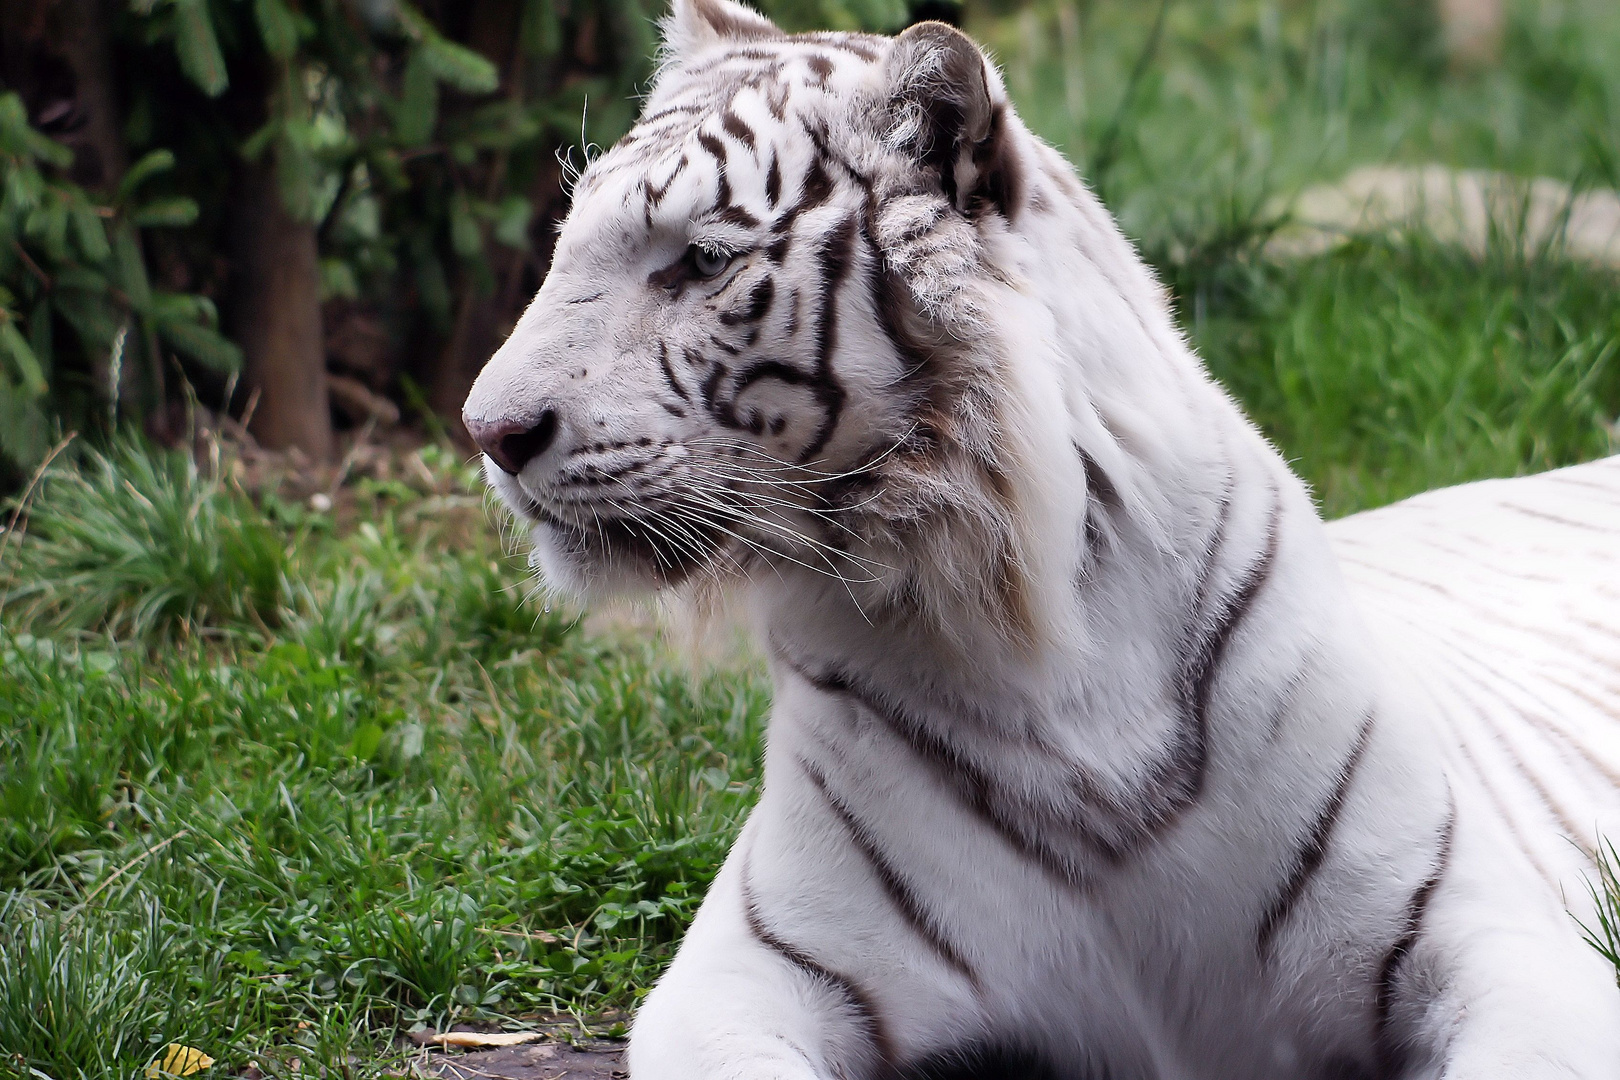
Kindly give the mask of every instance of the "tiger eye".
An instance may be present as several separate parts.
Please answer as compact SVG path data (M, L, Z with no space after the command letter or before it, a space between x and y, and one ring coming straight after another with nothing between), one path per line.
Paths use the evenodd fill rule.
M690 263L701 278L711 278L719 274L730 264L732 256L722 252L709 250L694 244L689 250Z

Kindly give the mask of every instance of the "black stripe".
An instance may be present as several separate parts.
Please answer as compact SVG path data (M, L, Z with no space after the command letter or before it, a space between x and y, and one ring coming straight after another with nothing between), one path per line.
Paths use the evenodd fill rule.
M802 949L784 940L766 925L750 883L749 865L745 857L740 876L740 884L746 925L753 936L813 981L840 995L849 1009L859 1019L876 1054L883 1066L891 1067L896 1057L893 1040L872 998L856 980L849 976L828 968Z
M800 214L826 202L833 194L833 185L831 177L821 159L814 159L806 173L801 185L798 199L772 225L773 232L780 234L790 230Z
M779 160L773 151L767 171L765 183L765 189L768 205L771 209L775 208L779 200L781 191L781 174Z
M1273 505L1267 526L1265 545L1223 602L1203 638L1193 643L1186 659L1180 682L1184 721L1174 751L1165 764L1161 779L1169 789L1168 805L1156 826L1161 826L1201 794L1207 772L1209 708L1226 649L1273 570L1278 548L1282 502L1280 491L1273 491ZM1214 546L1199 583L1198 599L1190 616L1195 624L1204 618L1203 608L1208 605L1208 592L1224 547L1224 537L1231 503L1225 502Z
M774 379L791 386L808 386L816 393L816 380L783 361L768 359L752 361L738 371L731 383L724 398L717 394L719 379L712 379L714 386L705 385L705 395L710 404L710 413L720 422L735 429L745 430L757 436L767 429L766 418L755 409L748 409L745 417L737 413L737 403L745 391L754 384L765 379ZM785 417L781 424L772 423L771 434L779 434L785 425Z
M1356 770L1367 748L1374 723L1374 715L1370 712L1363 722L1348 757L1341 766L1332 792L1319 813L1294 861L1293 867L1281 890L1264 913L1256 932L1257 950L1263 960L1269 959L1273 939L1303 895L1311 878L1324 862L1334 827L1343 809Z
M1014 1044L984 1043L958 1046L930 1053L926 1058L908 1062L890 1073L883 1074L878 1080L1059 1080L1060 1075L1068 1080L1108 1080L1111 1074L1104 1065L1088 1063L1077 1072L1072 1064L1061 1075L1054 1065L1038 1052Z
M694 115L704 110L705 106L695 103L679 103L661 109L652 113L642 116L636 124L639 129L674 116L687 116Z
M888 263L869 226L879 213L878 197L869 184L865 189L865 212L861 221L861 234L871 262L870 278L872 307L882 332L905 363L904 378L908 380L934 369L932 352L921 343L913 341L901 331L910 313L911 304L909 288Z
M682 153L670 175L661 184L655 185L649 180L643 180L643 187L645 198L650 206L657 206L667 194L676 178L682 173L689 163L688 157Z
M1123 501L1114 482L1087 451L1076 444L1075 448L1082 464L1087 496L1087 504L1084 521L1085 540L1088 553L1095 553L1103 540L1102 520L1105 514L1117 514L1123 507Z
M799 329L800 309L800 290L793 289L791 296L788 319L783 331L784 337L790 339L796 335Z
M1226 534L1231 522L1232 508L1230 493L1232 484L1229 476L1225 493L1222 498L1204 562L1199 572L1191 615L1192 625L1196 627L1209 605L1213 580L1224 553Z
M674 393L684 401L691 401L688 393L683 389L674 373L669 361L669 355L667 343L660 340L659 347L659 364L666 379Z
M759 226L759 219L747 210L740 206L732 204L716 214L712 220L719 223L736 225L746 229L753 229Z
M1123 500L1114 482L1091 455L1084 449L1076 445L1076 450L1082 462L1088 498L1111 511L1119 511L1123 506Z
M768 275L759 280L751 289L748 296L747 305L743 310L721 312L717 318L723 325L734 326L743 323L756 322L769 313L774 297L774 281L772 276Z
M786 106L791 94L791 88L782 82L772 82L766 88L766 101L767 107L774 119L780 122L786 119Z
M866 708L943 778L961 802L1021 855L1066 886L1085 889L1089 881L1074 857L1052 843L1057 838L1079 838L1105 859L1117 862L1157 835L1202 794L1208 763L1209 712L1222 658L1269 577L1277 556L1282 499L1275 491L1264 545L1225 597L1211 600L1218 568L1223 558L1230 505L1225 505L1189 618L1195 626L1178 675L1179 716L1168 748L1139 781L1118 792L1078 763L1073 763L1059 791L1044 798L999 789L992 776L926 723L835 667L813 672L776 648L784 662L819 689L850 698ZM1029 750L1046 756L1061 752L1033 736L1024 736Z
M727 175L728 153L724 144L719 138L706 132L699 132L696 137L700 146L714 158L716 165L717 191L714 208L718 210L731 205L731 191Z
M1085 884L1077 869L1043 844L1038 836L1028 835L994 803L992 778L953 745L930 731L925 723L884 702L836 668L814 673L778 647L775 651L782 662L817 689L850 700L878 719L892 735L904 743L915 755L936 770L962 804L1013 849L1063 885L1078 888Z
M912 930L932 947L944 962L958 972L977 990L981 987L979 976L951 942L905 878L881 851L876 839L864 823L858 819L846 802L831 790L824 774L808 760L801 757L797 760L801 768L824 798L849 835L851 840L867 861L888 898Z
M1419 939L1423 920L1432 897L1449 866L1456 824L1456 808L1454 803L1440 832L1432 873L1413 891L1403 914L1400 933L1384 957L1379 967L1375 992L1375 1039L1380 1076L1398 1076L1403 1071L1400 1067L1407 1051L1393 1030L1393 1013L1400 969Z
M825 412L821 425L800 456L801 462L810 460L823 449L832 436L841 414L845 393L833 370L832 357L837 344L838 296L840 286L847 277L853 260L855 229L852 219L846 217L829 231L818 254L821 277L821 309L816 327L817 363L816 395Z
M833 62L823 55L810 55L804 61L817 80L811 85L817 88L824 88L835 68Z
M860 59L870 62L876 61L880 55L874 47L860 37L848 32L838 31L821 31L804 34L799 36L820 46L846 51Z
M720 118L723 130L735 138L751 151L755 146L755 134L751 128L727 106L722 110Z
M700 393L705 407L712 415L717 413L716 401L721 382L729 372L727 366L716 362L710 369L709 373L700 386ZM688 360L691 361L692 351L687 350Z

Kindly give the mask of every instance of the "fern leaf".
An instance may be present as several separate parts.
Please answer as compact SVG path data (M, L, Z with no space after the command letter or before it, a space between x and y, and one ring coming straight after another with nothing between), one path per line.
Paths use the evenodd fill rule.
M427 142L437 121L438 90L437 83L422 48L417 48L409 55L402 79L401 95L396 114L396 134L402 144L409 146L418 146Z
M138 227L181 227L192 224L198 216L199 208L195 200L184 196L154 200L131 211L129 220Z
M112 254L104 225L96 209L86 200L79 198L72 203L70 210L77 245L87 260L93 263L102 263Z
M420 46L420 52L433 75L440 81L468 93L486 93L494 91L499 85L498 71L493 63L479 53L434 34L424 38Z
M242 353L239 347L216 331L196 323L176 320L159 322L157 328L159 336L177 350L207 367L225 374L239 370L242 362Z
M175 0L174 8L176 49L183 72L208 96L217 96L228 87L228 74L208 10L206 0Z
M298 29L291 13L281 0L254 0L254 15L265 49L271 56L281 60L289 59L296 53L298 42Z
M158 149L147 153L128 170L119 185L117 192L118 202L124 202L150 177L172 169L176 162L174 154L166 149Z
M142 254L132 228L126 226L116 229L113 243L116 271L118 283L129 299L130 305L137 310L144 310L150 302L150 287Z
M48 384L38 360L29 344L10 317L6 317L0 324L0 352L9 357L25 391L33 397L42 397L48 390Z

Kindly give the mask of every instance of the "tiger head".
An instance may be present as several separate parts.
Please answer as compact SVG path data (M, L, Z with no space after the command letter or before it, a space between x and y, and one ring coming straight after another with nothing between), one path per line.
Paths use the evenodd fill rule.
M895 38L843 33L790 34L729 0L678 0L665 27L666 58L637 126L579 175L545 284L475 383L463 410L494 490L533 533L535 562L552 585L585 594L663 586L765 563L851 579L882 579L908 526L949 509L967 518L1007 495L996 461L997 424L974 338L984 327L984 297L972 284L991 276L985 249L1021 211L1020 146L1033 141L1013 117L994 69L966 36L940 23L921 23Z

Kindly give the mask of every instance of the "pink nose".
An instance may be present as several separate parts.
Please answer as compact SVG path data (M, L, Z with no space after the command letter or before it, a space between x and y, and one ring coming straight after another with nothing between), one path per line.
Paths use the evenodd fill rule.
M479 420L463 417L467 430L481 450L491 458L506 473L516 475L530 461L544 452L555 438L558 426L556 412L546 408L533 423L523 419Z

